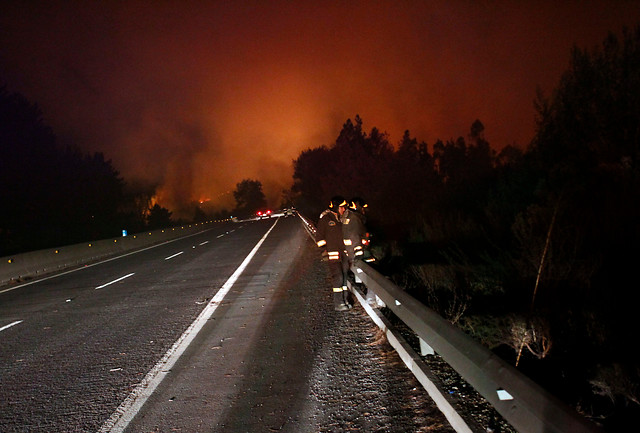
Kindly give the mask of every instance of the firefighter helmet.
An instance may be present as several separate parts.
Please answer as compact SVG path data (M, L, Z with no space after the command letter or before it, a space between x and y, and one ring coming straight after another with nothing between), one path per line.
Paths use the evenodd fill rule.
M346 200L341 196L335 196L331 198L329 206L331 210L337 211L339 207L343 206L346 207L348 206Z
M367 204L365 200L359 197L355 197L351 199L350 204L350 208L354 210L361 210L367 207Z

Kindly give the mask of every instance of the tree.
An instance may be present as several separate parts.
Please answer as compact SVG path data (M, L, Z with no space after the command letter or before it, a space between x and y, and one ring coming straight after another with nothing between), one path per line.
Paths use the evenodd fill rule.
M123 226L132 231L141 231L145 229L149 210L152 206L153 198L156 195L157 185L148 183L140 180L128 181L124 186L124 197L120 208L120 212L123 222Z
M297 208L304 213L308 215L319 215L326 203L331 196L325 185L326 181L328 168L330 164L330 156L329 149L324 146L312 149L307 149L301 152L297 159L293 161L293 183L292 190L293 200Z
M210 219L208 215L206 214L202 208L197 205L195 205L194 211L193 222L195 223L199 223L208 221Z
M256 180L244 179L240 183L236 184L236 188L233 193L236 203L235 213L246 216L253 214L259 209L267 206L267 204L265 196L262 190L262 183Z
M167 209L156 204L149 209L149 213L147 219L147 224L148 228L152 230L165 228L172 225L171 215L172 213Z
M386 212L386 217L395 218L398 214L390 205L393 195L392 168L394 156L393 148L389 143L387 134L374 127L369 134L363 133L361 117L356 116L354 121L347 119L333 145L304 150L294 162L294 184L291 190L295 204L301 210L311 215L318 215L326 206L330 198L335 195L342 195L348 198L356 196L363 197L373 210L370 216L377 212Z
M103 153L96 153L83 156L80 151L73 149L67 149L61 156L61 166L59 172L59 176L63 193L58 202L51 205L67 210L66 231L74 234L77 240L95 239L116 234L121 228L122 219L119 215L124 202L124 181L109 160L105 160Z
M34 248L41 244L52 244L55 231L48 229L52 226L43 227L42 221L48 218L54 226L60 219L60 214L49 206L58 196L58 180L56 176L56 164L59 159L53 132L44 122L40 109L18 93L9 93L4 85L0 90L0 186L0 201L6 208L0 215L0 249L5 253Z
M561 182L573 176L574 170L590 170L596 168L638 173L640 152L640 130L637 125L640 112L640 25L632 31L624 28L622 42L611 32L604 41L601 48L590 51L573 47L569 69L563 75L559 85L549 100L539 94L536 103L538 114L536 135L529 150L542 166L565 175L556 179Z
M550 98L538 95L536 135L524 157L525 163L538 176L528 195L536 200L517 218L513 228L521 248L520 260L524 262L535 249L548 244L547 254L535 253L540 278L536 303L536 314L544 314L550 319L556 347L561 346L565 356L564 363L576 364L585 359L596 359L597 364L584 365L586 375L598 376L598 372L608 370L624 376L612 377L608 386L598 377L599 387L608 387L616 394L614 382L625 382L636 395L622 395L628 401L640 401L637 360L629 353L628 344L637 337L637 290L628 290L628 281L634 281L637 255L628 253L640 243L640 127L640 25L633 30L623 29L621 40L611 32L599 47L589 50L573 48L569 66Z
M395 207L400 214L410 217L411 222L428 217L437 206L439 188L441 184L434 166L434 160L428 150L427 144L412 137L407 129L398 145L398 149L395 153L389 165L389 175L385 176L390 186L390 193L396 201Z
M558 221L559 233L569 229L580 234L579 245L574 245L576 260L595 266L594 272L604 278L624 284L625 275L634 264L633 256L625 253L628 246L638 244L640 233L637 224L640 216L640 147L640 25L633 31L624 29L621 42L614 34L609 34L600 48L590 51L573 48L570 65L550 99L546 100L539 96L537 130L527 156L529 164L538 170L540 181L537 188L538 202L556 206L559 199L566 217ZM557 200L548 200L555 195Z
M0 202L10 204L11 208L0 215L0 249L4 254L97 239L114 235L123 222L122 213L124 206L124 182L117 171L101 152L85 155L73 144L63 148L58 145L53 131L45 124L41 110L18 93L9 93L5 87L0 87Z
M388 216L393 216L389 203L389 173L393 156L393 149L388 140L388 135L373 127L368 135L362 131L362 119L356 115L354 124L349 118L345 123L334 145L329 149L327 162L322 180L324 191L323 199L327 200L332 196L337 194L347 197L357 196L362 197L368 202L372 211L371 216L378 212L387 212Z

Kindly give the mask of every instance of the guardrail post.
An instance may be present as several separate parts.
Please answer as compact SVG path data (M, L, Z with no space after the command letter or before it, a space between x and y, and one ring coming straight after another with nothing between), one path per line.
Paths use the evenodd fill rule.
M369 290L374 292L379 306L385 305L420 338L421 351L435 351L491 404L519 433L602 433L601 429L537 384L432 310L421 303L365 263L357 261L352 267ZM299 214L310 236L315 240L315 226Z
M418 301L365 263L356 264L363 272L359 274L368 289L373 289L376 295L384 301L388 308L421 338L428 342L431 347L472 386L520 433L593 433L602 431L595 424L589 421L486 348L423 304Z

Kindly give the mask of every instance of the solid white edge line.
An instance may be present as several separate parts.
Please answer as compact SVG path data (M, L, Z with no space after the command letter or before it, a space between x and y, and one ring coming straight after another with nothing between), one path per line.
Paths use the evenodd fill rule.
M5 330L23 322L23 320L19 320L11 323L2 327L0 327L0 332L4 331Z
M467 424L447 398L443 395L441 391L431 380L429 370L427 366L407 343L400 333L396 331L383 314L370 306L358 291L350 287L350 291L355 295L361 305L372 320L386 336L389 343L396 351L405 365L413 374L423 387L452 427L458 433L473 433L473 431Z
M114 280L102 285L95 288L95 290L97 290L106 287L110 285L118 282L134 275L136 273L131 273L127 275L126 275Z
M184 253L184 251L180 251L182 252L179 252L170 256L165 258L164 260L169 260L180 255Z
M369 305L358 291L350 287L350 291L354 294L364 309L373 321L384 333L388 341L401 358L402 361L413 374L427 392L441 412L449 422L453 429L458 433L473 433L470 428L454 407L446 398L438 387L429 377L431 373L426 365L406 342L400 333L396 331L383 314ZM307 227L312 227L302 215L298 214L303 222L312 241L315 241L314 231Z
M195 320L164 355L159 361L102 426L98 433L118 433L123 432L174 365L212 315L235 282L245 269L262 244L278 222L277 219L236 270L220 289Z

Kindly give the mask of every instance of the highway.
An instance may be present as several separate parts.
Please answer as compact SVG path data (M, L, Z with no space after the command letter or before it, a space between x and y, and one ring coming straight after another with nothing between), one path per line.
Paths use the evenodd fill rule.
M0 432L267 432L271 431L310 432L357 431L400 432L412 431L453 432L415 379L360 310L339 313L332 310L326 272L317 251L296 216L239 223L222 223L200 233L30 284L0 291Z

